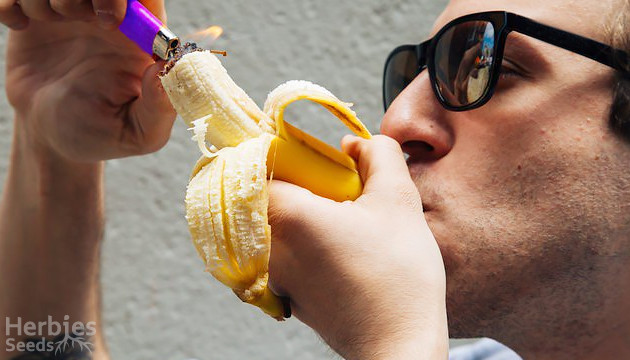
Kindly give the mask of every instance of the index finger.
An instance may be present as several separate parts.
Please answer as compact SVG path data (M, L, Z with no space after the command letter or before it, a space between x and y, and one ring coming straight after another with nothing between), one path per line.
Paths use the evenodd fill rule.
M93 19L95 15L92 7L91 0L49 0L50 7L57 13L63 16L64 19L89 21Z
M401 200L415 208L421 208L420 195L410 175L403 152L399 144L392 138L382 135L377 135L370 139L364 139L352 136L345 136L342 141L342 148L348 155L357 160L357 169L364 183L364 190L362 196L357 201L365 201L364 195L369 195L369 198L374 198L378 201L383 200Z

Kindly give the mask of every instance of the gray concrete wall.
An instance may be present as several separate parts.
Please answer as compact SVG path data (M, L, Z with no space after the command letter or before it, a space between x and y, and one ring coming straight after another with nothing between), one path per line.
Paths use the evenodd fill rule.
M283 323L277 323L252 306L242 304L229 290L203 272L203 266L191 243L184 217L183 201L189 172L199 154L183 122L177 121L170 143L158 153L144 157L110 161L107 165L107 223L102 270L105 330L109 348L114 359L330 359L336 357L311 330L294 319ZM360 0L350 1L328 0L266 0L262 1L172 0L167 3L170 28L183 35L216 23L227 31L213 46L230 52L224 63L234 79L261 105L270 89L289 79L307 79L325 86L343 100L356 103L355 110L372 131L377 132L382 113L381 88L382 66L389 51L399 44L420 42L426 37L435 17L445 5L445 0ZM321 109L298 103L286 119L335 145L346 131ZM3 93L0 100L0 182L5 180L12 132L12 112Z

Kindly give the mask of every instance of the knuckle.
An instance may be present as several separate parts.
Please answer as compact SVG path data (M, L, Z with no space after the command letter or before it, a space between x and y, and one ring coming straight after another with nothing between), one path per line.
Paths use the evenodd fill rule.
M28 25L28 18L21 14L17 13L12 13L8 14L4 13L0 9L0 22L10 28L16 30L20 30L24 28Z
M297 239L308 231L309 224L306 220L310 215L305 213L309 207L305 202L297 199L290 194L278 194L282 191L281 186L272 185L270 193L270 198L268 208L268 220L271 227L272 237L281 239L291 237L292 241ZM313 222L313 215L310 218Z
M401 148L399 143L395 140L387 136L383 135L375 135L371 140L362 142L361 147L361 152L362 156L369 158L376 158L380 154L385 154L389 156L397 157L404 156Z
M167 131L165 127L155 126L148 126L136 115L128 115L124 121L126 125L122 130L121 141L120 141L126 152L132 155L143 155L156 152L165 146L169 139L170 135L170 127Z
M394 204L397 204L413 212L422 211L422 204L419 192L413 183L410 179L393 179L389 184L388 191L389 195L388 198L391 198Z
M15 0L0 0L0 13L11 13L16 10L18 6Z
M62 14L71 18L74 19L88 18L94 14L93 10L90 3L86 2L86 0L50 0L50 3L52 10L59 14Z
M163 148L167 143L169 139L169 134L168 132L164 133L165 132L161 131L160 132L153 135L147 146L150 151L153 152L157 151Z
M397 196L400 200L401 204L413 212L422 212L422 205L418 191L413 186L413 188L407 184L401 184L397 187L396 192Z
M126 1L122 0L93 0L93 4L95 9L110 11L115 11L123 9L126 5Z
M270 199L268 211L268 219L272 229L272 233L273 233L277 236L282 236L284 227L289 227L296 226L297 224L295 213L293 210L285 206L276 198L272 200Z
M69 3L68 5L69 0L50 0L49 3L52 10L56 12L65 12L69 7Z
M147 148L146 142L141 138L140 134L134 133L133 131L123 130L122 136L118 142L119 152L128 156L143 155L151 152Z
M28 8L22 7L24 14L33 19L43 21L57 21L62 19L61 15L53 10L48 2L45 4L34 4Z
M396 152L400 152L402 151L400 145L397 141L392 138L385 135L377 135L373 137L377 146L385 148Z
M74 0L51 0L50 3L51 8L55 11L63 13L71 11L79 5L80 5L80 1Z
M138 145L139 152L142 154L150 154L158 151L164 147L168 141L168 137L160 136L155 136L148 140L143 142Z

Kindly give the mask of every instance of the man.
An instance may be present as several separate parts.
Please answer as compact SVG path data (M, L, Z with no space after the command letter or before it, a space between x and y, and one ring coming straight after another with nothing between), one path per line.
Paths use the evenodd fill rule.
M630 88L628 72L612 61L609 66L550 43L564 37L552 36L544 42L514 31L507 37L501 70L493 93L479 90L490 87L491 64L500 54L473 56L472 75L449 76L441 61L416 74L397 91L386 90L387 111L381 129L383 135L369 141L346 137L342 148L357 159L366 190L355 203L333 203L290 184L274 182L271 187L270 219L273 235L270 275L274 292L290 297L294 314L318 332L341 355L349 359L446 358L448 332L453 337L489 336L502 341L526 359L621 359L630 357L630 319L625 311L630 305L630 175L626 167L630 153ZM173 116L154 78L156 66L148 68L141 92L139 80L115 99L93 96L98 84L108 85L117 64L92 64L90 54L78 53L70 64L55 59L52 49L38 46L39 34L58 29L60 35L75 34L66 24L32 23L25 31L12 33L9 63L8 95L17 112L14 150L0 217L0 274L5 291L0 303L3 313L38 320L49 314L68 314L83 321L98 320L97 267L102 216L100 190L101 160L155 150L166 140ZM445 39L468 39L455 35L472 27L440 31L449 21L470 14L499 9L627 50L627 30L630 8L626 0L531 0L489 1L453 0L437 21L432 34ZM24 2L4 8L3 22L13 26L19 9L26 17L59 17L41 4L34 12ZM455 41L435 41L428 48L434 59L455 46ZM52 271L77 277L74 281L50 285L46 273ZM481 41L502 28L479 21L471 28L483 28ZM65 246L80 249L79 263L69 266ZM115 130L102 128L101 113L120 124ZM106 358L101 338L97 338L95 358ZM81 120L83 114L97 116L92 129ZM81 49L81 36L63 43ZM151 107L160 107L161 118L148 117ZM135 77L149 61L139 56ZM105 33L83 24L97 40ZM92 137L84 143L68 142L79 135ZM34 267L25 263L35 255L41 263ZM108 106L85 108L89 100ZM41 58L50 58L50 66L40 67ZM55 294L47 286L65 286ZM69 122L67 127L57 126L61 118ZM145 134L143 139L120 134ZM522 25L532 23L510 15ZM44 298L34 302L34 290ZM107 12L118 21L119 11ZM58 293L71 294L61 302ZM406 165L401 149L409 156ZM77 275L76 266L86 269Z

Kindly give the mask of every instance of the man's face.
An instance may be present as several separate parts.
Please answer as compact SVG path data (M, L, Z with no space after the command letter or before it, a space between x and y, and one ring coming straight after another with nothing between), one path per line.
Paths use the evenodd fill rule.
M613 326L625 317L614 312L630 298L626 285L630 279L628 263L630 208L628 162L630 146L614 136L608 127L609 110L612 99L612 71L604 65L526 36L513 33L508 38L505 53L507 71L499 81L496 93L487 105L472 111L457 113L445 111L432 94L428 75L425 70L393 103L383 121L381 132L398 140L409 157L409 169L422 197L428 222L441 248L447 270L447 302L451 337L491 336L517 348L535 340L540 347L552 342L562 349L568 340L560 337L570 334L575 342L602 332L602 326ZM434 25L433 35L450 20L469 13L493 10L506 10L603 42L609 42L605 31L616 0L453 0Z

